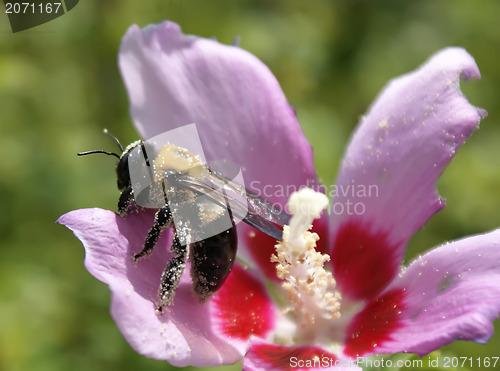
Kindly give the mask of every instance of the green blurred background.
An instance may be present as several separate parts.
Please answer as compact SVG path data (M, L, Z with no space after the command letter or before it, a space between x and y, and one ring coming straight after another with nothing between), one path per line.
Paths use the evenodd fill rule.
M241 36L240 45L260 58L276 75L314 148L319 173L325 184L333 183L347 141L360 116L389 79L414 69L438 49L451 45L463 46L474 56L482 72L482 80L468 82L462 88L473 104L486 108L489 116L447 169L439 183L440 194L448 200L448 207L436 216L410 243L408 258L451 239L487 231L500 226L500 103L500 21L500 1L440 0L418 1L293 1L239 1L175 0L168 1L89 0L81 2L67 14L39 27L12 34L2 4L0 18L0 287L0 370L168 370L170 365L137 355L123 339L109 315L109 290L87 273L82 264L84 252L80 243L67 229L54 223L60 215L73 209L97 206L114 210L118 196L113 170L114 158L100 157L77 158L76 152L91 149L116 149L102 131L105 126L125 144L138 138L130 120L126 93L117 68L117 53L121 38L131 24L145 25L168 19L178 22L186 33L216 38L230 44L235 36ZM500 334L496 334L488 345L459 342L445 348L458 356L499 356ZM239 370L240 365L226 368Z

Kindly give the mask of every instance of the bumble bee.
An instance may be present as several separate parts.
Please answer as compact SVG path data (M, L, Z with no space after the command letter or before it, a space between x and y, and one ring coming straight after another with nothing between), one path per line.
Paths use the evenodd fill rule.
M165 229L173 228L173 240L170 250L173 256L167 263L161 277L158 293L157 310L160 312L173 303L175 292L186 266L186 259L190 260L193 289L200 302L204 302L220 288L229 274L235 261L237 248L236 218L277 240L282 240L282 231L278 226L289 224L290 216L259 196L220 172L208 167L201 159L184 148L171 144L164 144L155 154L153 159L149 159L144 141L139 140L131 144L124 149L118 140L105 130L106 134L116 142L122 154L100 150L80 152L79 156L97 153L115 156L118 160L116 167L117 185L121 193L118 202L118 213L124 218L134 209L156 209L153 226L148 231L142 250L131 258L136 262L151 254L161 234ZM131 164L139 161L145 179L149 177L146 187L136 183L131 176Z

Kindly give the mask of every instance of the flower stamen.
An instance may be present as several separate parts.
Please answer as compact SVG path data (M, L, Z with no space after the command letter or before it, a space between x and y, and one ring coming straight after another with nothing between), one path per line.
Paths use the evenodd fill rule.
M293 306L293 310L299 317L300 326L303 328L314 324L321 319L330 320L340 318L340 304L341 296L335 289L336 283L331 273L324 268L324 264L330 260L329 255L315 251L316 243L319 239L318 234L310 232L313 220L320 217L321 212L329 204L326 195L304 188L292 194L287 205L293 216L289 226L285 226L283 232L283 241L276 245L276 254L271 257L271 261L276 263L277 276L284 281L281 285Z

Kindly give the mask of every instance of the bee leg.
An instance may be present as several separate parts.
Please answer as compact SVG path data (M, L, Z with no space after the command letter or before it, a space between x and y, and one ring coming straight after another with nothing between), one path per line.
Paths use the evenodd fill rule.
M127 187L121 194L118 203L118 210L119 214L121 217L125 217L128 213L133 202L134 198L133 191L132 187Z
M158 240L162 231L165 229L170 227L172 223L172 215L170 210L168 206L164 206L157 211L155 215L154 224L152 228L148 232L142 251L138 253L133 256L133 261L135 262L140 259L146 256L150 255Z
M173 302L174 296L183 272L186 266L186 260L189 252L188 245L181 245L176 235L171 246L171 253L175 256L168 261L167 265L162 274L161 279L161 284L158 293L158 298L157 311L161 313L163 307L171 305Z

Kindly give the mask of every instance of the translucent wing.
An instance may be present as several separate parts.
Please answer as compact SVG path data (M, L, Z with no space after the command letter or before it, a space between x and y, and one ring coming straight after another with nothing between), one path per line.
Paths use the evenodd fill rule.
M291 216L286 213L281 209L276 207L269 202L243 186L235 182L218 172L211 170L211 180L220 187L240 195L241 197L246 198L250 210L268 220L282 227L290 223Z
M290 222L290 216L280 209L276 208L269 202L218 172L210 171L210 175L203 179L184 173L178 173L173 176L169 176L168 183L187 189L198 195L209 196L212 201L222 207L229 208L235 217L264 233L278 240L282 240L282 230L275 225L278 225L282 227Z

